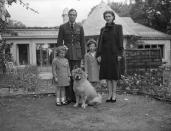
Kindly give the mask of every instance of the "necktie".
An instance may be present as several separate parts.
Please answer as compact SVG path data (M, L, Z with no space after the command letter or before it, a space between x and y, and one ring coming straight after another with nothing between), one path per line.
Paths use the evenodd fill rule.
M71 25L71 29L74 29L74 26L72 22Z

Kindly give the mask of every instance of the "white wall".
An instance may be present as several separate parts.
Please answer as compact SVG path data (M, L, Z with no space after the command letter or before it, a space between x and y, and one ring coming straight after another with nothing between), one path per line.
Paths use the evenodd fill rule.
M36 52L36 44L40 44L40 43L44 44L53 43L57 43L57 38L55 39L50 38L48 39L16 39L14 40L10 39L12 40L7 40L7 43L13 43L12 47L11 48L11 53L14 60L15 61L17 62L17 65L19 65L19 56L18 51L17 44L29 44L29 61L31 65L37 65Z

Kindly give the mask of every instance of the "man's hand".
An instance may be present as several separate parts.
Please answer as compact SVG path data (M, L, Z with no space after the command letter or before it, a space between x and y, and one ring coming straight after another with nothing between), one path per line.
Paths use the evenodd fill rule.
M101 56L99 56L98 58L97 56L97 60L100 64L101 60Z

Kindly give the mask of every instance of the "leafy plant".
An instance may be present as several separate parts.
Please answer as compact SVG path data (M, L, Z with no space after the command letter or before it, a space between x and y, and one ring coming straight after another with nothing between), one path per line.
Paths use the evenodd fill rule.
M17 73L11 74L12 76L12 83L13 87L11 88L16 89L22 88L26 90L25 91L29 92L33 92L37 90L36 89L38 86L38 70L36 66L29 66L31 65L27 66L23 69L19 69L18 68Z

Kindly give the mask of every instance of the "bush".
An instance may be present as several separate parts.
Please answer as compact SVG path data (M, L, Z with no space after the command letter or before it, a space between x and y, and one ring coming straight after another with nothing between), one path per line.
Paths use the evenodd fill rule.
M38 85L38 70L36 66L29 66L31 65L27 66L23 69L17 69L17 73L12 74L13 78L12 83L12 88L15 89L24 88L25 90L29 92L31 91L31 92L35 91Z

